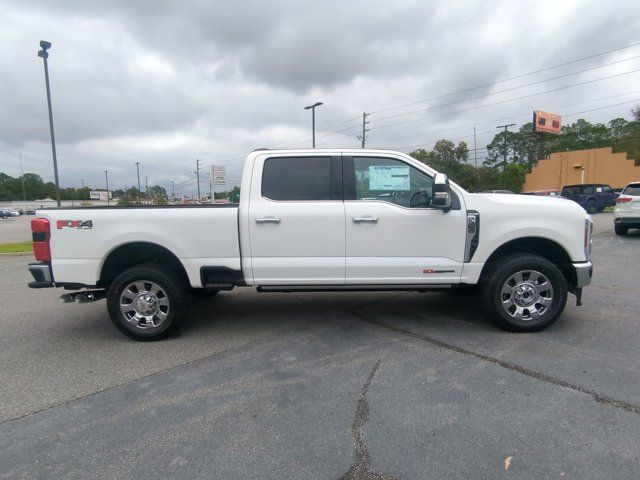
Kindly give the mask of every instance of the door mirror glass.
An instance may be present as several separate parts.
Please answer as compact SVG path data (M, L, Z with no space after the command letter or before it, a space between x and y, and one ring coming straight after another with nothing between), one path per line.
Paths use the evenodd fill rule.
M451 190L447 174L437 173L434 178L432 193L433 197L431 201L431 207L447 211L451 208Z

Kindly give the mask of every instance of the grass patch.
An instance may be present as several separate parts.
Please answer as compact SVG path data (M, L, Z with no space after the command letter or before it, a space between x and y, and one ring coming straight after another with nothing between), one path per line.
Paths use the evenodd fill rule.
M21 242L0 244L0 253L12 253L31 252L33 247L31 240L26 242Z

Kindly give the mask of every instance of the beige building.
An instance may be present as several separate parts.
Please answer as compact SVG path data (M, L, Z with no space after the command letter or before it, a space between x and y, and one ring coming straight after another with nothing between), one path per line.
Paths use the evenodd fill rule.
M565 185L588 183L599 183L608 184L613 188L621 188L631 181L640 181L640 166L635 166L634 159L628 159L626 153L613 153L611 147L552 153L548 159L541 160L533 167L532 172L526 175L522 191L541 190L559 190Z

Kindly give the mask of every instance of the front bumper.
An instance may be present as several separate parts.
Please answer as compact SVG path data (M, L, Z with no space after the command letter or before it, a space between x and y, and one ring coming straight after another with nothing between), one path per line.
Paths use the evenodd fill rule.
M53 280L51 269L51 264L44 262L37 263L30 263L27 268L34 278L34 282L29 282L28 286L31 288L49 288L55 286Z
M588 285L591 281L593 273L593 265L591 261L575 263L573 265L575 272L576 282L575 289L581 288Z

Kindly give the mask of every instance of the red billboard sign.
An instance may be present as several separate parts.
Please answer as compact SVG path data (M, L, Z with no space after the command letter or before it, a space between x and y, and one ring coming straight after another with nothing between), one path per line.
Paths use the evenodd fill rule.
M550 113L538 110L535 110L533 114L533 131L539 133L545 133L557 135L561 134L561 128L562 124L560 115Z

